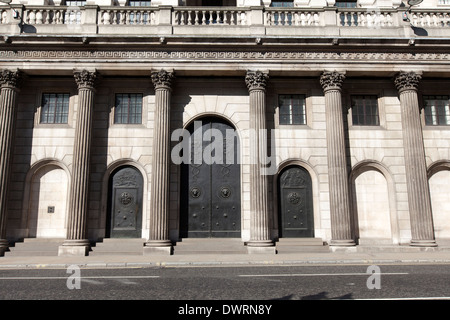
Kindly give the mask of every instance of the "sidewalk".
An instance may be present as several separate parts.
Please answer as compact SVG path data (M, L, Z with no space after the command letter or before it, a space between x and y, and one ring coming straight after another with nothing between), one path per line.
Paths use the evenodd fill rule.
M411 251L409 249L405 252L387 249L369 252L329 252L311 253L265 254L201 254L155 255L112 255L76 257L40 256L0 257L0 269L43 268L66 268L71 265L76 265L87 268L117 268L162 267L205 266L241 266L264 265L298 265L363 264L406 264L437 263L450 264L450 248L442 248L438 250L430 250L424 248Z

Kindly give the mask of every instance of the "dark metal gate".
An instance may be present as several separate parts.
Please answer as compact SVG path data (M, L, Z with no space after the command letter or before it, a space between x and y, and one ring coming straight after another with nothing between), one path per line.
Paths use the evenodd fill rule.
M206 118L201 120L201 127L194 134L194 127L191 127L191 164L182 164L182 196L180 218L180 237L240 237L241 231L241 219L240 166L238 162L238 139L235 135L230 140L230 134L235 132L234 128L227 123L217 119ZM214 143L219 143L223 146L222 150L213 148ZM214 141L218 134L223 137L223 141ZM208 133L212 133L214 137L209 139ZM218 158L220 151L223 155ZM223 159L222 164L218 159ZM200 135L201 140L197 139ZM194 161L199 159L202 161Z
M142 207L143 185L143 180L142 176L138 170L132 167L124 167L114 172L110 179L110 216L108 228L110 238L140 238L142 227Z
M311 179L309 173L303 168L295 166L291 166L283 170L280 175L278 181L279 215L280 237L314 237L312 186Z

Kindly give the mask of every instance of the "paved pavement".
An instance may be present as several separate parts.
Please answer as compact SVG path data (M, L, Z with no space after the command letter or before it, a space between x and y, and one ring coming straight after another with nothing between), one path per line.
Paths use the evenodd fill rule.
M410 264L437 263L450 264L450 247L444 248L407 248L407 250L390 249L358 251L340 250L325 252L311 253L307 252L299 253L273 254L192 254L158 255L111 255L76 257L38 256L0 257L0 269L16 268L65 268L70 265L77 265L81 267L92 268L152 267L165 266L169 267L196 266L273 265L301 265L330 264Z

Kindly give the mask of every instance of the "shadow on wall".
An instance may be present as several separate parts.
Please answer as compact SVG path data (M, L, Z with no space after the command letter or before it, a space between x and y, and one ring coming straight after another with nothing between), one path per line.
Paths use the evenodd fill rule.
M411 25L412 30L413 30L415 35L420 36L428 36L428 32L423 28L419 27L416 27Z

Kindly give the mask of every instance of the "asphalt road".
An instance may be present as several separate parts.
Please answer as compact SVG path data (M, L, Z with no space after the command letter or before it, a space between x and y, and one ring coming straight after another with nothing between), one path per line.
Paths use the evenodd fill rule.
M167 267L104 269L88 269L75 267L71 269L36 269L0 270L0 300L169 300L172 304L173 312L194 312L189 306L198 305L198 300L217 301L230 301L235 300L241 303L259 301L262 306L251 309L260 308L262 313L263 307L280 300L356 299L450 299L450 265L425 265L380 265L369 268L369 265L297 266L194 267Z

